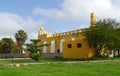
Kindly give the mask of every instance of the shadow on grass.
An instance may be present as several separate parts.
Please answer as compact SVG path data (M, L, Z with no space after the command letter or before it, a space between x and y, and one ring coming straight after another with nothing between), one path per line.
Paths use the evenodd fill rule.
M120 57L108 58L110 57L97 56L98 57L93 56L95 57L87 58L80 59L76 58L77 59L73 58L69 58L57 57L53 58L54 61L89 61L102 60L110 60L119 59L120 61Z

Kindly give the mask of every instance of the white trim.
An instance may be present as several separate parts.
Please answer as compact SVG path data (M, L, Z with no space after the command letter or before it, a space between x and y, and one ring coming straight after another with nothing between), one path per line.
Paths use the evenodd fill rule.
M63 51L63 45L64 39L61 39L60 42L60 53L64 52Z
M50 53L55 53L55 40L54 40L52 41L51 42Z
M45 45L43 48L43 53L47 53L47 47ZM48 43L46 42L46 41L42 43L44 44Z

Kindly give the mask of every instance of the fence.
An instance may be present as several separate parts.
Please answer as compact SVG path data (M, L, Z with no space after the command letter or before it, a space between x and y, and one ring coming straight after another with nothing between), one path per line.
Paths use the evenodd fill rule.
M6 54L0 54L0 58L7 58L5 59L10 58L28 58L29 57L29 53L20 54L18 53L8 53ZM61 57L63 55L60 53L43 53L42 56L44 58L50 58Z
M8 53L6 54L0 54L0 58L25 58L29 57L29 54L27 53L22 54L16 53Z

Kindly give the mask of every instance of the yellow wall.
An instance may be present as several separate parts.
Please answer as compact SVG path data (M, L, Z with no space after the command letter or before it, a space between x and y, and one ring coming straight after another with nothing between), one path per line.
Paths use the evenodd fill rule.
M55 40L55 53L57 53L57 50L60 49L60 40L63 39L64 39L63 45L63 49L62 56L65 58L88 58L93 56L94 54L94 50L88 46L87 42L85 41L85 37L83 36L81 31L83 30L74 30L72 31L65 32L63 33L51 34L51 37L47 37L47 34L43 35L39 35L39 37L37 38L44 40L42 41L47 41L47 43L51 43L51 41ZM77 47L77 43L81 43L82 45L82 47L80 48ZM47 53L50 53L50 50L51 46L48 46L47 49ZM72 46L72 48L68 48L68 44L71 44ZM72 42L72 37L74 39ZM60 35L61 34L63 35Z
M89 47L84 38L80 38L83 36L79 36L75 38L77 39L74 41L68 41L64 42L63 47L63 51L62 56L65 58L89 58L93 56L94 54L94 50L93 49ZM78 48L77 45L79 43L81 43L81 48ZM68 48L68 44L71 44L73 46L70 48Z
M39 32L38 33L38 39L42 39L44 43L45 40L47 43L51 43L54 39L55 43L55 52L53 53L57 53L57 50L60 49L60 42L63 38L64 39L63 46L62 45L63 49L62 56L65 58L87 58L92 57L95 53L93 48L90 48L85 40L85 38L82 34L82 29L75 30L64 32L59 33L55 32L54 34L46 33L44 29L45 28L40 28ZM96 17L93 12L92 14L91 12L90 19L90 26L94 26L96 21ZM49 53L50 53L51 46L48 46L46 52ZM77 47L77 43L81 43L82 45L82 47L80 48ZM68 44L71 44L72 46L72 48L68 48Z

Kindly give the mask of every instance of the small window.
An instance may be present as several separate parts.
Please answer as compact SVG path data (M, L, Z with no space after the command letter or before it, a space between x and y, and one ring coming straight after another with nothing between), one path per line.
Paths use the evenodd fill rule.
M77 48L81 48L82 46L81 42L80 44L79 42L77 45Z
M72 48L72 45L70 44L68 44L68 48Z

